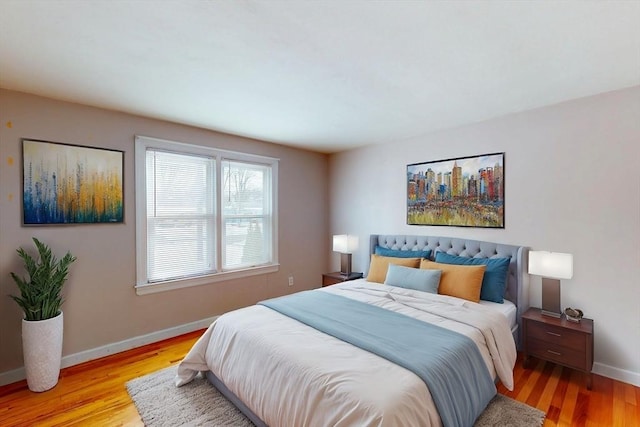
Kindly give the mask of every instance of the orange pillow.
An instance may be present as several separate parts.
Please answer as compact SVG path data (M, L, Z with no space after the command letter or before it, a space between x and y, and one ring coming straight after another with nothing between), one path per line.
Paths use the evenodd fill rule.
M486 269L486 265L456 265L439 263L424 259L421 259L420 269L433 269L442 270L441 280L438 289L439 294L447 295L465 299L474 302L479 302L483 277Z
M389 264L394 264L402 266L415 268L419 267L421 258L404 258L388 257L372 254L370 264L367 281L381 283L385 282L387 272Z

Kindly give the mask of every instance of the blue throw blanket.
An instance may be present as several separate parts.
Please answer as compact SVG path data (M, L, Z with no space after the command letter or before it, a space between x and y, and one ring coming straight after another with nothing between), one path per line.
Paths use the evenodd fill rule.
M471 427L497 391L478 349L472 340L458 333L392 311L337 295L318 291L306 291L264 301L259 303L325 333L380 356L415 373L427 384L444 426L449 427L458 426Z

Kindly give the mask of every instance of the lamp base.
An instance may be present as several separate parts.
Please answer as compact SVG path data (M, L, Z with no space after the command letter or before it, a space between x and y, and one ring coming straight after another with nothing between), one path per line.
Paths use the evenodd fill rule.
M546 278L542 277L542 307L541 314L547 316L558 318L562 316L560 305L560 280L556 279Z
M342 253L341 256L341 267L340 271L341 275L345 276L349 276L352 272L351 268L352 262L352 254L348 253Z
M541 314L547 316L557 318L561 318L562 316L562 314L561 313L557 313L544 310L541 310Z

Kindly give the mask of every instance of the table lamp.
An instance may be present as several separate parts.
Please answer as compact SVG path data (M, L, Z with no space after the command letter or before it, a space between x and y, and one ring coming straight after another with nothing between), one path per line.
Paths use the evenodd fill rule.
M358 237L350 235L333 235L333 251L341 253L341 266L340 273L345 276L349 276L352 272L351 268L352 262L352 254L358 247Z
M542 276L542 314L558 318L562 316L560 300L560 279L570 279L573 275L573 258L572 254L543 251L530 251L528 273L534 275Z

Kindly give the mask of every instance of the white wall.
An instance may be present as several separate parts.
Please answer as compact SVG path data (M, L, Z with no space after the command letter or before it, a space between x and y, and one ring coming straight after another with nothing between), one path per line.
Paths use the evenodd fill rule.
M21 310L8 296L18 292L8 273L12 271L22 274L22 265L15 251L19 247L32 248L32 235L50 245L57 255L70 250L78 259L70 268L69 280L65 286L63 355L67 357L156 332L199 321L268 298L319 286L329 258L327 155L181 125L4 90L0 91L0 385L4 374L22 367L21 331ZM278 272L148 295L138 296L135 292L135 235L134 138L137 134L279 158L278 207L280 268ZM125 151L125 218L123 224L110 224L21 227L21 137L115 149ZM295 277L293 288L288 286L288 275Z
M354 257L354 271L366 271L368 264L368 234L418 234L462 237L528 246L533 249L566 252L574 254L574 278L562 281L562 306L582 308L586 316L595 320L595 372L640 385L640 87L627 89L504 117L464 127L333 155L330 160L331 233L356 233L364 244ZM505 229L414 226L406 225L406 164L501 151L505 153ZM530 297L533 307L540 304L540 278L532 276ZM334 256L334 268L339 263Z

